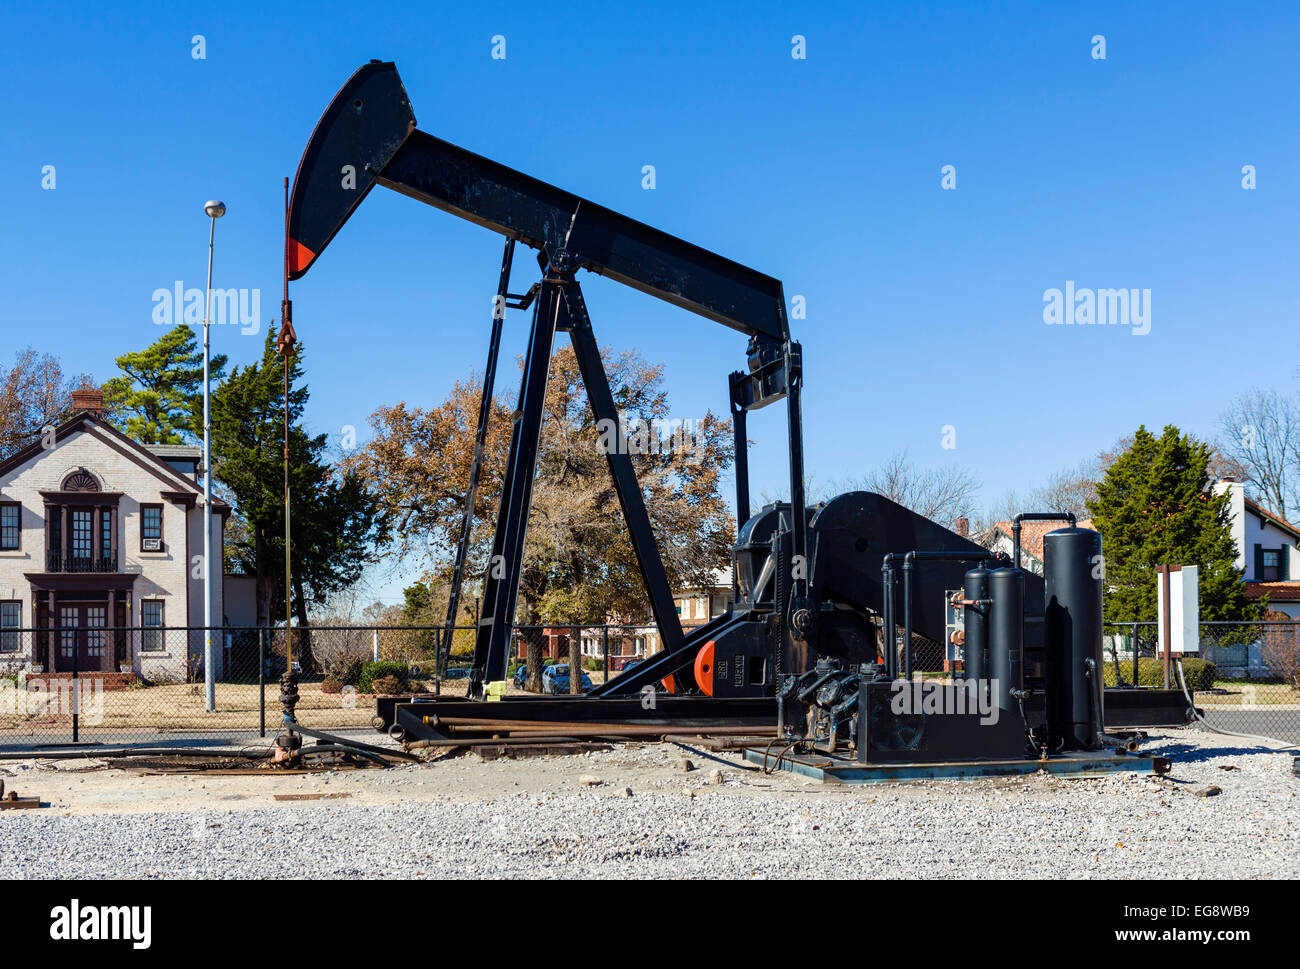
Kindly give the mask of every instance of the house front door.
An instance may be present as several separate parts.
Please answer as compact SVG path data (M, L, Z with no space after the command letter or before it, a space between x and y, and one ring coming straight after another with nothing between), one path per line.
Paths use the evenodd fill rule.
M110 669L110 638L107 629L107 605L100 603L58 603L55 658L57 672L90 672Z

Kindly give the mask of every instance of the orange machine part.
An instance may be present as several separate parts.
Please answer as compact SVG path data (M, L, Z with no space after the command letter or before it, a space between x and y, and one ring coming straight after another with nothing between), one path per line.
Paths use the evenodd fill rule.
M667 692L671 694L675 693L675 679L671 673L663 678L661 682L664 686Z
M701 649L696 658L694 668L696 683L705 695L712 697L714 693L713 677L715 645L714 641L708 641Z

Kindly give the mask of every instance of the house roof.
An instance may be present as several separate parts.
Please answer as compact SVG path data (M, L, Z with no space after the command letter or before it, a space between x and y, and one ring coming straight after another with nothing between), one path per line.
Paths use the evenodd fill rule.
M732 567L725 568L712 570L710 576L711 584L706 588L695 585L691 585L676 591L678 595L693 592L728 590L732 587Z
M1266 596L1272 601L1289 600L1300 600L1300 581L1265 581L1251 582L1244 582L1246 597L1258 599Z
M1296 538L1300 538L1300 527L1295 526L1264 508L1253 500L1246 498L1244 504L1247 510L1255 514L1263 521L1286 532Z
M81 411L66 419L55 429L54 438L56 444L71 434L80 431L104 436L106 444L151 473L175 491L196 494L201 493L196 483L166 463L164 457L154 452L151 448L135 441L90 411ZM39 438L0 462L0 477L5 475L42 454L57 453L57 447L50 451ZM229 510L228 504L214 496L212 503L213 510ZM190 446L160 446L169 448Z
M1051 532L1067 526L1064 521L1045 521L1030 520L1021 522L1021 551L1041 563L1044 555L1044 537ZM1013 523L1009 521L998 521L975 540L986 547L990 547L1000 534L1009 541L1013 540ZM1092 528L1091 518L1077 521L1077 526L1081 528Z
M155 444L157 445L144 445L150 452L161 458L193 458L200 459L202 455L202 448L194 445Z

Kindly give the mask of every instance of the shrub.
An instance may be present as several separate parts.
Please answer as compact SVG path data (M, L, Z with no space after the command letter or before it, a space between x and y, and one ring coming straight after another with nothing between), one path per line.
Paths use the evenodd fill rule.
M1266 626L1260 641L1261 657L1269 668L1277 677L1293 686L1300 687L1300 640L1295 627Z
M323 693L330 694L336 694L341 693L345 684L332 674L327 674L322 682L321 688Z
M358 690L363 693L373 693L377 691L375 680L379 678L392 677L398 682L398 689L385 692L398 692L404 688L409 677L408 666L405 662L381 661L365 663L362 667L358 679Z
M366 664L365 658L354 655L344 655L331 660L326 665L326 678L336 680L341 686L359 686L363 668Z
M583 668L588 671L594 672L603 670L604 666L603 660L599 658L588 657L583 659Z
M1213 687L1218 675L1217 667L1206 660L1188 657L1182 661L1188 690L1193 692L1209 690ZM1138 685L1146 687L1162 687L1164 682L1163 659L1155 657L1144 657L1139 659L1138 670ZM1117 686L1115 663L1106 663L1104 667L1104 682L1106 686ZM1119 664L1126 684L1132 685L1132 663L1130 659ZM1171 665L1170 686L1174 689L1179 688L1177 669Z
M372 691L377 694L388 695L397 694L403 692L403 681L396 676L390 674L374 678L371 683Z

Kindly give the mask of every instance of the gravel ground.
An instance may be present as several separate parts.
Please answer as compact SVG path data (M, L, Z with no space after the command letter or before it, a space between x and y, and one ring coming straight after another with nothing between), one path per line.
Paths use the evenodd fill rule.
M1187 730L1154 735L1145 750L1175 758L1170 783L1131 773L1095 779L1023 778L845 787L749 770L736 759L662 744L579 756L481 763L472 755L393 772L363 771L304 778L141 777L114 770L81 777L9 764L16 788L50 789L51 810L0 813L0 850L6 877L220 878L225 877L601 878L848 877L897 878L992 877L1051 879L1104 877L1293 878L1300 876L1300 779L1292 774L1292 753L1269 753L1249 742ZM268 784L278 791L347 794L342 799L274 802ZM1191 791L1210 783L1222 788L1219 796L1199 797ZM699 769L684 772L682 757L691 757Z

